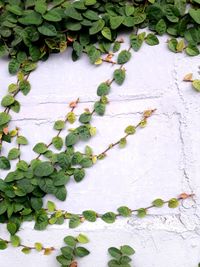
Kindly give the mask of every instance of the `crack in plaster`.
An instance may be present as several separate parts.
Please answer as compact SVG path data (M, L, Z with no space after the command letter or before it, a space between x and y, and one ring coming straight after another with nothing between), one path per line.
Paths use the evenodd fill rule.
M178 70L177 72L178 67L178 63L179 59L176 59L174 63L174 78L177 91L180 101L181 102L183 111L179 113L179 130L181 145L182 159L183 167L182 165L183 177L183 184L185 180L187 185L192 194L193 192L193 188L191 184L191 180L188 174L187 169L187 157L185 149L185 142L183 130L184 127L187 126L185 120L186 122L186 114L188 113L189 109L187 106L187 104L185 101L183 94L179 85L178 76Z

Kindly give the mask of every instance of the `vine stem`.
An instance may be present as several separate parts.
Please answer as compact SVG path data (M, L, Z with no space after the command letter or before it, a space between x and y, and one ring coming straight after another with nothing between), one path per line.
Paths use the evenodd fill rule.
M106 82L109 86L113 85L111 84L116 80L113 78L110 80L106 81ZM121 67L118 69L122 70L124 67L126 63L123 64L119 66ZM92 116L95 112L95 110L94 107L91 113ZM132 47L130 46L128 50L130 53L130 51ZM112 65L118 64L116 63ZM112 63L111 61L110 63Z
M71 219L67 217L68 215L73 216L78 216L81 222L83 223L85 220L83 214L74 214L65 210L60 210L55 208L54 212L49 212L49 210L47 209L43 209L46 211L52 216L52 215L57 213L61 213L61 215L65 216L65 219ZM195 195L193 194L181 193L177 198L173 198L179 202L193 197ZM137 208L139 209L130 209L130 215L126 217L129 217L133 215L136 215L137 212L141 210L141 209L141 208ZM142 209L143 210L147 211L152 209L155 208L159 208L154 204L151 205L146 207ZM169 204L172 199L168 199L170 200L163 201L163 205ZM96 217L98 218L102 218L103 214L96 213ZM118 217L124 217L119 213L115 213L115 216Z
M69 105L71 108L70 112L73 112L74 111L76 107L79 102L80 99L78 97L77 100L73 102L72 101ZM61 133L63 130L62 128L61 130L59 130L56 136L57 137L59 137ZM47 149L48 148L52 145L52 141L47 145ZM67 115L64 121L65 123L66 124L68 120ZM37 159L39 159L42 155L43 154L39 154L36 158Z
M96 155L98 159L99 158L106 156L106 153L113 148L118 145L119 145L121 140L124 139L125 139L131 135L133 134L127 134L114 143L110 144L105 150L98 155ZM153 109L151 110L147 110L143 112L143 116L139 123L135 126L135 129L137 129L141 126L143 122L147 122L146 121L156 110L157 109Z
M18 94L20 92L19 83L19 78L17 81L18 88L17 86L16 92L11 95L15 98ZM11 107L6 107L3 112L5 112L6 114L10 114L9 113L11 109ZM2 146L3 142L2 138L0 138L0 156L2 151ZM23 80L27 81L30 75L30 73L28 73L25 77L25 79Z
M39 252L42 251L44 252L44 255L48 255L52 252L56 250L56 248L52 247L46 247L42 246L40 251L37 250L35 246L29 246L21 243L16 247L21 247L22 249L24 248L30 250L35 250ZM3 241L7 244L12 244L12 242L8 240L1 238L0 237L0 241Z

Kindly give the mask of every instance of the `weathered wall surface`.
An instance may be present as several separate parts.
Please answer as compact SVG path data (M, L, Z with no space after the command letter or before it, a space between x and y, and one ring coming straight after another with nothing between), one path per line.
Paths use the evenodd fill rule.
M96 153L100 152L110 143L122 137L125 126L139 121L143 110L150 108L157 108L156 114L149 120L148 127L138 131L134 137L129 138L127 147L122 150L116 148L109 152L107 159L98 163L92 168L87 170L87 178L78 185L71 181L68 187L68 197L65 203L57 202L57 207L62 208L75 212L80 212L85 209L93 209L99 212L114 210L121 205L125 205L135 208L147 206L153 199L160 197L167 199L178 195L183 192L195 192L195 199L185 201L179 209L173 210L167 208L151 210L150 214L143 220L133 217L127 220L121 219L111 226L99 221L93 224L85 223L80 227L74 230L69 230L67 225L49 227L47 231L39 232L33 230L33 224L29 223L24 224L19 234L22 238L23 242L30 245L37 241L58 248L62 246L62 240L64 236L69 234L86 233L91 241L88 246L91 251L91 255L80 261L80 267L105 267L108 260L107 248L111 246L119 246L125 244L131 244L136 250L133 262L135 267L196 267L200 259L200 182L199 178L200 168L199 160L200 156L200 95L192 89L191 84L182 82L185 74L192 72L197 79L199 75L199 57L192 58L181 54L173 54L166 49L166 36L159 46L154 47L144 46L140 53L134 53L131 61L126 65L127 73L127 79L122 87L113 84L111 93L109 97L110 101L106 114L103 118L95 116L92 123L98 128L98 134L89 142ZM42 141L48 143L55 134L52 128L53 122L68 112L68 103L80 96L80 103L76 112L80 114L84 108L91 108L96 97L96 89L100 82L111 78L114 68L109 63L98 67L91 66L86 58L72 64L69 53L52 56L46 63L40 63L38 70L31 74L30 79L32 86L32 92L26 97L19 94L18 98L22 105L21 112L13 115L12 127L17 126L21 128L21 133L29 138L29 149L23 147L23 159L30 160L34 155L31 149L35 143ZM0 253L0 267L22 266L37 267L58 267L55 258L59 251L47 257L33 252L29 257L19 253L19 249L9 249ZM16 78L10 77L7 72L7 61L0 61L0 98L6 93L7 85ZM8 238L5 227L0 226L0 237ZM55 198L48 196L45 201ZM4 178L5 173L1 172L0 176ZM13 146L7 145L7 151ZM85 147L83 142L80 146Z

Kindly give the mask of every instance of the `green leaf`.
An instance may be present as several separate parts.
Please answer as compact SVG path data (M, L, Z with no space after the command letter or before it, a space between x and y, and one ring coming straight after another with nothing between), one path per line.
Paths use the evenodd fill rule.
M47 144L41 143L39 143L35 145L33 149L33 151L39 154L44 154L47 150L48 149L46 145Z
M28 163L22 160L20 160L17 164L17 169L27 172L25 171L28 171L28 167L29 167Z
M27 247L26 247L21 250L25 255L26 253L26 255L31 253L31 249Z
M110 17L110 23L111 29L115 30L116 29L121 25L124 20L124 17L122 16L117 16L113 17Z
M34 174L39 177L49 176L49 175L53 173L54 169L52 165L50 164L52 163L46 162L41 162L39 163L38 163L34 170Z
M187 54L187 55L191 56L195 56L199 55L200 52L197 46L193 45L188 45L185 50Z
M98 2L95 0L86 0L84 1L86 6L94 5Z
M6 8L8 11L18 16L21 16L22 14L22 10L18 5L12 4L14 5L7 5Z
M114 223L116 219L116 214L112 212L108 212L104 214L103 214L101 218L101 219L107 223Z
M34 246L35 246L36 251L40 252L41 250L42 252L43 246L41 243L36 242Z
M11 116L5 112L1 112L0 115L0 126L1 126L8 123L11 119Z
M77 242L76 238L75 238L72 236L67 236L64 238L64 242L69 246L72 247L76 246Z
M123 50L119 53L118 58L117 60L118 64L123 64L127 63L130 59L131 57L131 53L130 52L126 50Z
M8 91L9 93L13 93L17 91L18 89L18 85L13 83L11 83L8 87Z
M65 185L69 182L70 178L70 177L63 172L61 171L59 174L58 172L55 180L54 183L55 186L60 186Z
M61 130L65 128L65 121L61 120L59 120L55 122L54 125L54 129L57 130Z
M86 124L90 122L92 117L91 113L87 112L84 112L84 113L80 115L79 119L79 123L80 122L84 124Z
M179 206L179 202L178 199L174 198L173 198L169 200L168 205L169 208L177 208Z
M57 261L61 264L62 264L63 267L66 266L70 266L71 262L71 259L65 259L67 258L62 255L60 255L56 257ZM70 254L69 258L72 258Z
M93 46L88 46L90 47L86 49L87 51L87 53L91 63L94 64L95 64L96 61L100 58L101 54L101 53L96 47L92 45Z
M104 20L100 19L99 20L93 23L91 28L89 30L89 34L92 35L93 35L99 32L104 28L105 22Z
M3 240L0 240L0 250L5 250L7 247L7 242Z
M92 10L88 9L89 10L86 10L83 14L84 17L91 21L94 20L94 21L99 20L99 14L96 12Z
M156 207L162 207L164 205L164 201L161 199L156 199L151 203Z
M16 235L15 234L17 231L18 230L16 224L12 222L8 222L7 224L7 228L8 232L12 235Z
M112 41L112 34L110 28L106 27L104 27L101 32L104 37L109 40Z
M29 47L29 53L33 61L38 61L40 59L41 55L40 48L36 46L32 45L30 46Z
M74 7L70 6L65 10L65 15L70 18L80 21L83 19L82 16Z
M141 47L143 43L146 33L145 32L137 35L135 34L131 34L130 37L131 46L133 49L133 50L137 52Z
M3 107L7 107L13 104L15 100L15 98L11 95L7 95L3 97L1 103L1 104Z
M147 213L146 209L142 208L141 208L137 210L137 216L140 218L144 218L147 214Z
M65 187L66 186L61 186L57 187L57 190L55 194L56 198L60 200L61 201L65 201L67 196L67 191Z
M74 172L74 180L77 182L81 182L85 176L85 170L83 169L75 169Z
M79 247L75 248L74 252L76 256L80 257L84 257L90 254L90 253L86 248L82 247Z
M200 24L200 9L199 8L197 9L190 8L189 10L189 14L192 18L197 24Z
M20 68L20 64L21 65L18 61L17 59L13 58L9 61L8 70L9 68L9 73L12 74L16 74Z
M86 220L90 222L95 222L97 219L97 215L95 211L89 210L85 210L87 211L83 211L83 215Z
M1 58L7 55L8 53L8 52L5 45L0 44L0 58ZM9 31L10 33L12 32L10 31Z
M40 1L36 1L35 6L35 11L36 11L41 14L44 14L47 10L47 4L42 0Z
M121 216L126 217L127 217L131 216L132 212L131 213L131 209L129 209L129 208L125 206L122 206L117 209L117 210Z
M193 88L197 91L200 92L200 80L195 79L192 83Z
M122 245L120 249L123 254L130 256L134 254L135 252L135 250L131 247L127 245L124 245L123 247Z
M157 23L156 26L156 30L159 35L164 35L162 34L166 33L167 28L166 21L165 23L164 19L160 19Z
M127 126L125 130L125 133L131 135L135 134L136 130L135 126L129 125L131 126Z
M54 25L44 22L42 25L43 26L38 27L38 31L42 34L46 36L53 37L57 35L57 31Z
M117 41L116 41L113 46L113 52L115 53L119 51L121 47L121 43Z
M12 104L10 108L11 108L11 110L17 113L20 111L20 103L19 102L15 100L13 104Z
M14 148L10 150L8 154L8 158L9 160L13 160L18 158L20 154L20 150L16 148Z
M124 82L126 75L126 73L124 69L116 69L114 72L114 78L115 82L119 85L122 85Z
M110 247L108 250L109 254L113 257L117 259L118 259L122 256L122 252L118 249L114 247Z
M6 157L2 156L0 158L0 169L7 170L8 170L12 167L11 166L9 161Z
M20 244L20 238L16 235L12 236L11 237L11 243L13 247L18 247Z
M171 51L176 53L177 52L177 48L178 42L175 38L173 38L169 40L168 43L168 47Z
M81 223L79 216L72 216L72 217L69 221L69 228L73 229L79 226Z
M127 142L126 138L121 138L119 143L119 147L122 148L126 147Z
M29 82L30 81L24 80L22 81L20 81L19 86L20 91L26 96L30 91L31 90L31 86Z
M159 41L157 37L156 36L156 35L150 33L150 35L149 33L145 39L145 41L148 45L153 46L159 44Z
M17 139L17 144L22 145L27 145L28 144L28 140L23 136L18 136Z
M63 146L63 139L61 137L57 136L52 139L52 143L57 150L61 150Z
M134 12L135 9L134 6L130 5L126 5L125 8L126 17L127 16L131 16Z
M105 113L106 105L100 102L100 101L96 101L98 102L95 102L94 108L96 113L101 116L103 116Z
M146 14L144 13L136 13L138 14L134 15L134 24L136 25L140 24L145 21L146 18Z
M88 168L92 166L93 164L93 163L91 159L92 158L86 157L81 160L80 165L84 168Z
M110 91L110 85L108 83L104 82L102 83L98 86L97 93L97 95L100 96L108 95Z
M31 205L33 209L37 211L41 209L43 205L43 201L42 198L35 197L31 197Z
M79 138L78 134L71 132L73 133L70 133L66 136L65 143L67 147L75 145L79 140Z
M47 208L49 212L54 212L56 208L55 203L51 201L48 201L47 204Z
M28 13L26 13L28 14L18 19L19 22L24 25L40 25L42 22L42 18L40 14L34 11Z
M69 123L73 124L76 120L76 116L74 112L69 112L67 115L67 119Z
M45 14L43 16L44 19L48 21L55 22L61 21L62 19L61 15L60 14L57 10L53 9L50 10Z
M73 258L73 249L71 247L67 246L64 247L63 248L62 246L61 251L64 257L68 260L72 260Z
M82 234L79 234L77 237L78 242L82 244L85 244L89 242L89 241L88 237Z

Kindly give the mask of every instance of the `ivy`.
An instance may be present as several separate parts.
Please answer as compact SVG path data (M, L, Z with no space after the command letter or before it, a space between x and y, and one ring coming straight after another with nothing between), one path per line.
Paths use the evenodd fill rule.
M122 266L131 267L130 262L133 260L129 257L135 254L135 250L130 246L128 245L124 245L119 248L114 247L110 247L108 250L109 255L113 258L108 262L108 266L111 267L119 266L124 267Z
M7 223L7 229L11 235L10 240L0 239L0 249L5 250L9 244L15 247L21 247L24 254L29 254L32 250L43 251L44 255L49 255L55 249L51 247L45 247L37 241L32 247L21 244L21 239L16 234L23 222L35 220L35 230L44 230L50 224L63 224L65 220L69 220L69 228L76 228L86 221L93 222L100 219L107 223L114 223L118 217L124 217L137 216L141 218L146 217L150 208L160 208L166 204L170 208L177 208L180 201L192 196L187 194L165 201L159 198L154 200L150 207L134 209L121 205L116 212L106 212L102 214L92 210L86 210L79 214L70 213L64 210L57 210L55 204L49 201L46 210L43 206L43 198L50 193L63 202L67 196L66 186L72 177L77 184L86 177L86 169L91 167L98 161L106 157L109 151L117 146L121 148L125 147L129 136L135 134L138 128L145 128L148 119L155 110L148 110L144 112L141 121L137 124L126 127L124 135L118 140L108 145L101 153L96 155L91 147L86 146L84 152L76 151L75 146L80 141L87 141L96 134L96 128L91 125L94 114L103 116L109 103L109 95L112 83L122 85L126 77L126 72L124 66L131 58L131 50L139 51L144 43L152 46L160 44L157 35L167 34L172 38L168 40L168 47L172 52L179 53L185 52L189 56L199 56L199 31L200 17L198 5L199 0L190 3L173 1L169 3L154 1L145 2L137 1L132 3L125 1L102 1L98 0L72 1L25 1L18 3L6 0L1 5L0 52L0 56L9 56L8 70L10 74L17 74L17 82L9 85L7 94L1 100L1 104L4 109L0 114L0 152L2 152L3 142L10 142L16 140L16 147L11 148L7 156L0 155L0 169L8 171L11 167L10 161L17 160L16 168L9 172L4 180L0 179L0 214L2 223ZM21 146L29 144L27 138L19 134L19 129L10 129L11 111L20 112L20 104L16 97L20 92L25 96L32 90L28 78L31 72L36 69L38 61L47 59L51 53L59 53L65 51L70 45L72 49L72 58L74 62L86 53L92 64L100 65L104 62L121 65L114 71L112 79L102 82L97 88L98 97L91 112L88 108L79 116L79 126L69 130L64 140L60 135L65 128L68 121L72 125L76 120L74 110L79 100L70 103L70 111L63 120L55 121L54 128L57 132L48 145L40 141L33 147L33 151L39 155L29 163L22 159ZM88 243L88 238L82 234L76 237L68 236L63 240L67 246L61 248L61 254L56 258L62 266L77 266L76 258L88 256L89 252L86 248L78 245ZM109 248L109 254L114 258L109 261L108 266L130 266L131 256L135 252L128 244L118 248ZM130 31L130 48L119 52L122 41L117 39L119 32ZM196 91L200 91L199 79L187 78ZM151 32L147 34L144 32L138 33L138 29L148 28ZM119 51L116 62L111 58ZM51 145L56 149L57 153L50 149ZM103 54L107 54L104 59Z
M65 246L60 249L61 253L60 255L56 257L57 261L62 265L60 266L66 266L68 267L73 266L77 266L78 263L77 262L78 258L82 258L90 254L89 250L82 246L79 245L86 244L90 241L89 240L88 237L82 234L80 234L76 237L70 236L66 236L64 239L64 241L67 246Z

